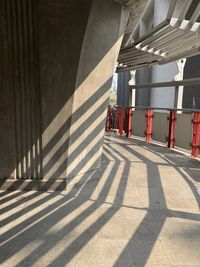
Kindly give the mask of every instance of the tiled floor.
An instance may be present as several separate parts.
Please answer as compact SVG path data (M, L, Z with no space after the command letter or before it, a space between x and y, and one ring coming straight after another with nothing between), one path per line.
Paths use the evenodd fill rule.
M0 192L1 218L1 242L0 261L1 266L53 266L57 267L64 266L80 267L105 266L123 267L160 266L200 266L200 162L164 148L137 140L109 136L105 136L104 147L104 153L102 161L102 170L88 174L75 183L69 185L67 191L57 192L36 192L32 191L26 192Z

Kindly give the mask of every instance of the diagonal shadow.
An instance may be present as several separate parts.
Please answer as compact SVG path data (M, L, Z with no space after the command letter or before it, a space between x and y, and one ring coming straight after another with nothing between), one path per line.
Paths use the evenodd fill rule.
M6 234L2 235L2 240L6 241L10 237L15 236L13 235L26 227L28 227L33 222L40 218L45 214L51 213L52 209L52 208L56 208L57 206L62 204L66 202L70 195L66 195L68 196L55 203L55 204L51 205L43 211L37 214L31 218L31 221L27 220L19 226L19 225L10 231L9 230ZM49 229L58 221L64 216L66 216L75 209L79 207L81 203L80 203L79 199L75 199L68 203L67 204L62 206L62 209L67 208L67 213L63 214L62 212L57 211L52 214L54 215L50 215L46 217L41 221L40 220L39 225L46 222L47 224L45 228L46 232ZM22 238L31 231L33 232L37 232L38 227L38 223L37 222L35 226L30 227L17 237L15 240L16 241L20 242L21 238ZM82 202L84 203L88 198L89 196L85 195L84 197L84 193L85 189L87 192L87 185L89 184L86 184L81 191L83 196ZM18 246L15 246L14 250L10 255L6 255L6 259L7 258L13 254L17 253L18 249ZM92 192L96 186L96 182L92 184L94 186L90 188L91 192L92 194ZM9 242L1 249L3 249L7 250L10 242ZM28 242L25 242L21 248L28 244ZM108 184L109 182L109 178L107 182ZM3 261L5 260L3 257ZM112 176L109 177L112 178ZM13 242L13 240L10 241Z
M97 204L93 204L90 208L85 215L87 217L88 215L92 213L99 207L100 203L103 203L108 193L109 189L112 185L113 181L112 181L114 176L115 176L113 172L113 169L110 175L109 173L109 179L107 179L106 184L105 184L99 197L98 198L100 199L98 205ZM73 228L76 221L78 222L77 217L74 222L73 220L73 223L71 223L71 227ZM117 167L118 163L115 163L115 164L113 168ZM121 190L121 186L119 186L120 191ZM109 211L109 218L111 214L110 213ZM130 168L126 168L127 171ZM112 179L109 183L109 181L112 177ZM65 234L67 230L65 228ZM80 191L83 193L84 190ZM57 219L57 214L55 214L56 216ZM117 171L116 169L115 172ZM49 222L49 217L48 220ZM124 185L124 182L123 183ZM80 206L80 203L79 204ZM88 213L89 211L89 214ZM66 214L65 215L66 217ZM55 224L55 221L54 222ZM63 234L62 235L63 237Z
M61 209L55 212L51 215L44 219L43 224L45 224L45 227L43 229L44 232L48 231L56 222L58 222L64 217L68 215L74 210L78 208L81 204L88 200L88 199L96 186L96 181L92 185L89 192L87 187L89 183L87 183L81 191L81 192L78 198L73 201L72 203L68 203L67 205L62 206L62 209L66 210L66 211L63 215L63 213ZM41 253L44 249L44 253L48 252L50 248L54 247L59 240L63 237L63 234L72 231L76 226L80 224L83 219L88 217L91 214L99 207L100 203L99 204L93 203L89 208L84 211L66 226L64 228L61 233L62 234L57 233L57 238L55 237L54 236L55 242L47 242L47 244L43 245L36 250L36 252L31 253L31 260L33 256L34 255L38 255L39 251L41 255ZM113 181L114 177L113 172L111 173L106 181L106 182L100 194L99 198L103 197L104 200L105 198L108 193ZM29 231L27 232L34 231L38 228L38 227L37 223L36 225L27 230ZM87 194L83 194L86 189ZM80 202L80 198L81 196L81 200ZM24 237L25 233L23 233Z
M41 244L15 265L18 266L23 266L29 263L33 264L40 261L47 253L51 253L58 244L69 237L73 231L92 215L104 204L112 186L115 182L115 178L120 166L120 161L117 155L123 160L123 169L117 191L112 204L99 218L90 225L70 243L66 242L64 249L60 254L56 256L49 266L60 266L60 263L65 264L69 263L78 253L109 221L119 210L123 206L123 201L130 169L132 163L128 160L126 156L115 147L113 149L112 145L106 144L104 148L105 152L103 159L102 171L90 173L82 177L74 186L70 192L62 197L59 192L49 194L43 203L39 200L24 209L24 213L19 212L17 218L21 217L44 203L48 204L43 209L24 221L2 235L2 247L1 262L3 263L12 256L18 253L36 238L41 240ZM122 259L126 256L131 246L134 252L133 259L143 265L146 263L167 217L188 218L199 221L199 215L181 212L173 212L167 209L166 203L158 169L158 164L140 153L135 149L128 145L121 145L126 148L128 152L133 154L144 163L147 165L148 181L149 204L146 215L132 237L117 261L114 266L121 266ZM55 225L71 215L74 211L79 210L82 206L84 207L79 214L64 224L55 234L51 231ZM107 177L102 188L98 195L97 199L91 202L91 197L100 183L101 179L99 179L107 174ZM149 225L154 225L147 237L139 234L145 229L149 229ZM156 195L152 183L152 178L161 192L161 194ZM141 253L143 249L143 260L137 258ZM111 155L113 162L106 157L106 153ZM108 173L108 166L112 164L111 168ZM87 201L89 205L83 206ZM58 201L56 196L61 196ZM10 217L11 222L15 217ZM51 202L55 197L55 203Z
M148 211L144 218L134 233L127 245L118 259L114 265L115 267L119 266L120 258L127 254L127 250L129 249L129 246L131 246L134 253L133 258L137 257L136 258L136 264L140 264L145 265L147 261L157 239L164 224L165 220L165 216L161 216L153 210L155 207L155 202L162 203L162 208L166 208L166 203L163 191L158 169L156 165L152 164L151 160L142 155L135 150L131 149L129 146L125 146L127 150L135 155L144 162L146 163L147 169L148 190L149 198L149 206ZM154 229L153 233L148 233L148 236L145 237L145 240L141 240L139 233L141 233L143 229L148 229L149 222L156 222L156 229ZM152 188L151 183L151 178L152 178L151 174L153 174L157 184L161 190L161 195L157 196ZM144 250L141 258L138 258L137 254L139 255ZM144 242L146 243L145 250L144 249ZM152 242L146 242L150 240Z
M58 262L63 262L63 264L65 264L69 263L76 254L99 232L102 228L117 212L120 208L123 201L123 199L127 183L129 170L130 168L129 162L127 162L123 168L123 172L120 178L120 181L112 206L105 212L91 225L79 236L53 261L51 263L49 266L56 266L60 263ZM106 190L106 194L105 195L104 190L102 190L97 200L98 202L94 203L93 205L98 207L95 208L99 208L104 202L108 194L108 190L105 186ZM114 182L114 178L116 174L117 170L115 172L115 166L119 166L117 158L113 155L112 156L116 160L112 170L110 173L109 177L112 177L112 183ZM101 194L103 194L103 198L101 198ZM66 254L68 254L68 257L66 257Z
M1 223L2 226L14 220L36 208L40 205L44 204L47 201L53 200L57 195L57 194L53 195L49 195L45 197L44 198L34 202L34 204L29 205L22 210L15 213L3 220ZM27 220L26 223L16 225L18 226L11 229L13 230L7 232L7 237L4 239L9 238L11 238L12 234L13 236L15 232L23 231L22 230L34 221L43 216L54 208L56 208L56 205L60 205L60 202L63 200L59 201L58 200L55 204L51 204L46 211L40 212ZM4 211L7 211L12 209L16 207L21 204L22 204L23 200L20 200L6 207ZM93 150L90 154L91 158L95 154L101 144L102 141L100 139L95 145L92 149ZM87 137L85 141L87 145L89 142L90 137L95 133L99 126L96 126L98 127L91 132L93 133L89 135L89 139L87 135ZM29 196L27 200L30 200L35 198L38 194L37 192ZM80 171L83 166L82 162L80 162L80 163L77 167ZM65 161L61 166L66 169ZM82 142L78 147L79 150L82 146ZM95 117L92 117L92 120L95 120ZM102 127L102 121L99 125ZM96 164L94 164L94 168L96 168ZM73 193L70 197L70 198L73 197ZM86 160L88 161L91 159L89 158ZM85 158L84 160L84 164L86 162ZM95 161L97 162L100 160L98 159ZM49 181L52 182L53 184L53 181ZM3 234L2 239L4 236Z
M164 152L162 156L159 152L154 151L154 154L156 154L160 157L167 161L168 165L168 166L172 166L181 176L186 182L193 193L194 196L199 207L200 209L200 196L197 189L194 185L192 181L186 176L180 168L182 168L182 163L180 167L179 160L178 163L175 157L170 157L170 155L174 155L174 151L168 151L167 156ZM191 166L196 167L194 166L199 167L199 165L197 161L192 161L191 164ZM189 175L189 166L188 168L184 168L184 169ZM151 151L153 151L149 148L146 148ZM177 155L177 153L182 156L182 155L177 152L176 153ZM184 157L183 155L184 159L186 159L185 155ZM173 165L172 163L173 161Z

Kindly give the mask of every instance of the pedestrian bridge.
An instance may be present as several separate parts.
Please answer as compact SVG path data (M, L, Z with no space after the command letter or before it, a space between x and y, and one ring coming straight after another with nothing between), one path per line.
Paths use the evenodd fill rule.
M42 192L30 191L26 192L18 191L1 191L0 196L0 201L2 213L1 226L1 249L0 258L1 266L107 266L123 267L146 266L200 266L200 256L199 252L200 242L200 165L199 160L155 144L146 143L143 139L120 137L113 133L105 134L101 170L95 171L71 180L66 191Z

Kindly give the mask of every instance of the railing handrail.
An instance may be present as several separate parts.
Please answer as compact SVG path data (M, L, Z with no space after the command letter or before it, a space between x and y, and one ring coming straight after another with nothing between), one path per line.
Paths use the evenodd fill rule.
M111 106L110 104L110 107L117 108L117 107L130 108L137 110L145 110L149 109L156 110L161 110L170 111L172 110L177 111L181 111L187 113L191 113L200 112L200 109L193 109L181 108L183 109L177 108L162 108L158 107L144 106L123 106L119 105Z
M161 87L159 88L166 87L175 87L191 85L200 85L200 77L195 78L187 79L186 79L178 81L159 82L155 83L147 83L141 84L129 85L130 89L145 89L156 88Z

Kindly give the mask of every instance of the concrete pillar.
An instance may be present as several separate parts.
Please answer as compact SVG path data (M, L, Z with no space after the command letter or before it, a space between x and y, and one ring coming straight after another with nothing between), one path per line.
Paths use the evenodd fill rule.
M73 96L73 104L69 143L67 177L69 178L76 175L84 173L97 168L101 163L102 145L105 126L105 122L113 74L127 21L128 10L122 8L119 4L105 0L95 0L92 6L85 34L81 51L76 82L76 90ZM78 117L76 112L81 111Z
M130 71L126 71L118 73L118 77L117 92L117 105L126 106L130 105L129 104L129 85L128 83L130 79Z
M152 88L151 91L150 105L153 107L161 107L172 108L174 105L174 99L175 89L172 87L170 87L165 89L159 88ZM160 66L152 66L152 83L168 81L173 80L174 76L176 73L176 64L174 63L170 63ZM154 3L154 26L158 25L160 23L165 19L166 19L169 6L170 0L155 0Z
M0 144L0 177L1 187L20 190L24 185L36 189L60 188L66 184L66 179L95 169L100 166L106 110L108 102L108 93L111 87L112 77L128 16L128 11L115 2L104 0L85 0L83 5L82 1L68 0L44 0L40 1L30 0L25 1L25 7L18 1L5 0L0 2L0 13L2 20L0 28L1 40L0 48L2 52L0 56L1 82L1 88L0 95L1 99L0 118L1 135ZM20 179L29 178L25 182Z
M200 96L199 85L195 85L197 86L184 86L183 105L184 108L188 108L191 109L195 107L198 109L200 108ZM193 57L187 58L187 59L184 70L184 79L199 77L200 75L200 55L198 55ZM189 19L193 13L199 1L195 0L196 1L193 1L188 12L186 16L186 19ZM199 22L200 20L198 19L197 21Z
M150 89L145 89L145 88L143 89L137 89L136 92L136 105L139 106L149 106L150 102ZM136 80L137 84L144 83L150 83L151 81L151 69L149 68L146 68L142 69L138 69L136 73ZM150 20L144 21L140 20L139 31L139 35L140 37L147 32L149 28L151 25L151 18L148 19Z

